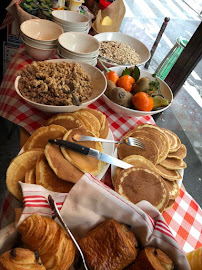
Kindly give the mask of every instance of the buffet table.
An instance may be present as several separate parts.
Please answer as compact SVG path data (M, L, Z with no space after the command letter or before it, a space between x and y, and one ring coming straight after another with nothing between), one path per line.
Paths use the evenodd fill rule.
M38 128L42 126L51 115L37 110L38 109L33 108L17 95L14 86L14 82L18 71L22 69L33 61L25 52L22 45L12 59L8 67L2 82L0 90L0 116L24 128L27 132L31 134ZM163 213L163 216L170 228L176 240L179 244L184 252L189 252L202 246L202 210L194 199L182 188L178 197L173 207ZM110 127L115 139L119 140L126 133L137 125L147 123L154 124L155 122L151 116L141 117L123 117L118 115L105 105L105 104L101 98L89 106L90 108L102 111L107 117ZM14 220L14 209L20 206L20 203L10 194L8 192L3 203L2 210L0 217L0 226L2 228L10 223ZM110 168L102 180L106 184L111 187L111 179Z

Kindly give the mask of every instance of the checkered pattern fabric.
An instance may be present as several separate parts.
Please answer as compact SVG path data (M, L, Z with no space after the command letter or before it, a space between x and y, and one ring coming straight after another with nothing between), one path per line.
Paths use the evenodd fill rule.
M32 107L19 97L15 91L14 84L15 79L19 70L23 69L26 65L31 63L33 61L26 54L22 45L18 50L12 59L9 65L1 85L0 94L0 115L8 120L25 128L29 133L33 133L38 128L44 124L44 122L51 116ZM163 215L171 230L175 238L183 250L187 252L202 246L202 210L190 195L185 191L181 190L180 195L171 209L165 211ZM147 123L154 124L153 118L149 116L143 117L124 117L120 116L114 112L104 103L102 99L99 99L89 106L93 109L97 109L101 111L106 115L109 122L110 128L113 133L115 139L120 139L124 134L137 125ZM0 216L0 227L2 228L10 223L14 221L14 209L19 207L20 203L10 194L8 193L5 198ZM106 174L103 180L107 185L112 186L111 181L110 168Z

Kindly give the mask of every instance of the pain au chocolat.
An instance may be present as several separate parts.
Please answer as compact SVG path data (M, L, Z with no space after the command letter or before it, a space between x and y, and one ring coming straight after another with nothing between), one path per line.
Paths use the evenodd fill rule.
M137 255L137 241L133 233L124 225L119 224L116 220L110 219L103 222L87 233L79 242L79 244L84 254L89 270L122 270L128 265L133 262Z
M33 214L21 223L18 229L21 234L21 238L24 245L28 248L33 251L38 251L40 257L43 264L47 270L68 270L74 261L75 255L75 247L73 242L63 228L58 225L54 220L48 217L41 216L38 214Z
M128 200L135 204L142 200L145 200L149 202L154 206L161 212L164 211L165 207L169 200L169 194L168 190L166 186L163 182L161 177L155 172L149 169L136 167L137 168L133 167L128 169L123 170L118 176L115 182L115 191Z
M0 269L3 270L28 270L26 269L33 270L46 270L46 268L44 267L38 254L38 252L34 252L28 249L20 248L16 248L6 252L0 256Z

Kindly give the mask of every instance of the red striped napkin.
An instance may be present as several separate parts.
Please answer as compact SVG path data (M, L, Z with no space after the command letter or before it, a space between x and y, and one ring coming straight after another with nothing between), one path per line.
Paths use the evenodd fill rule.
M67 225L75 236L79 238L96 225L108 218L113 218L122 223L130 225L134 233L143 246L154 246L159 248L169 255L176 265L177 269L190 270L190 266L185 256L180 247L174 238L167 224L162 216L155 207L146 201L142 201L136 205L133 204L126 200L107 186L89 174L85 174L74 186L68 194L51 192L38 185L20 183L22 188L24 200L24 209L20 219L18 225L31 214L36 213L43 215L51 216L52 212L47 201L48 195L51 194L60 210L61 213Z

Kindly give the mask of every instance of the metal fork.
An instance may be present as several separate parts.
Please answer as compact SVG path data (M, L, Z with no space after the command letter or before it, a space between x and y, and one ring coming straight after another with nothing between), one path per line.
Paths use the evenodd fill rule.
M83 263L85 270L88 270L88 268L82 251L80 247L70 230L67 226L62 217L56 205L56 204L51 195L48 196L48 201L50 206L54 213L68 233L78 250L82 258Z
M108 143L118 143L118 144L122 143L126 144L130 146L135 146L141 148L145 150L145 146L139 139L131 137L127 137L127 138L121 141L117 141L104 139L95 137L82 135L78 134L74 134L73 137L74 140L77 141L94 141Z

